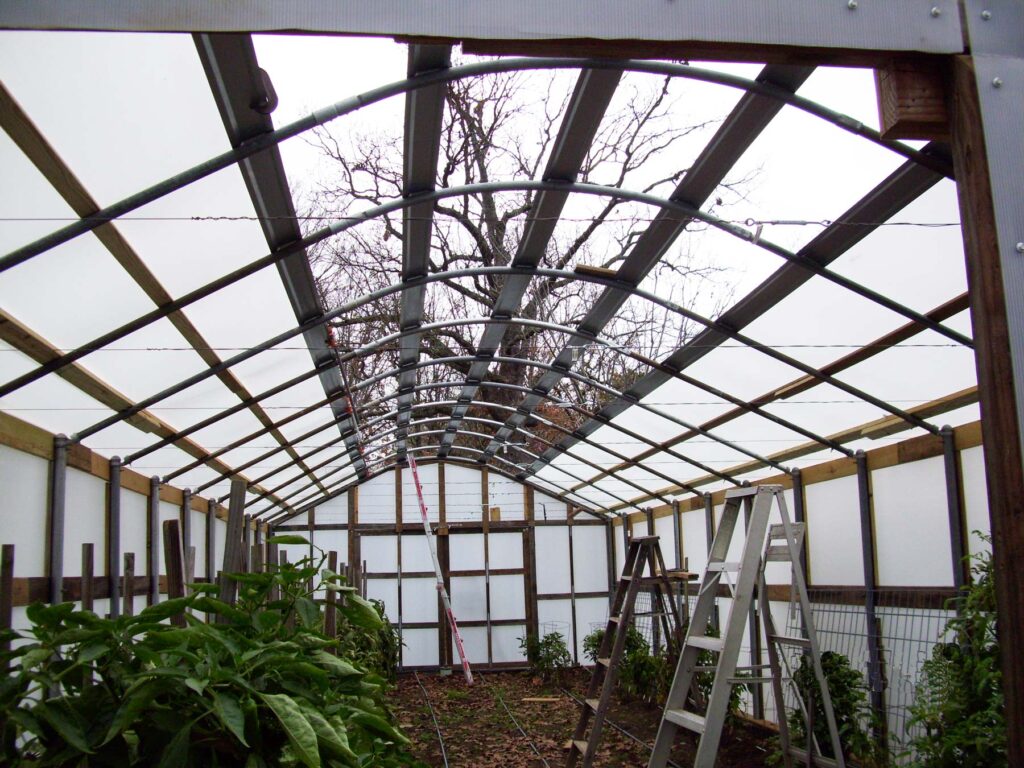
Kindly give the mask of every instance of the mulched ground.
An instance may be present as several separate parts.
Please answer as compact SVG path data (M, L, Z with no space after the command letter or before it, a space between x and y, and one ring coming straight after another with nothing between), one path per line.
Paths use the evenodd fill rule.
M543 768L545 762L533 751L534 746L552 768L563 765L566 753L563 747L570 737L579 717L580 707L556 685L547 685L527 672L477 673L474 686L468 686L459 674L445 677L421 672L418 676L430 705L413 674L401 676L391 699L402 728L413 741L413 754L429 766L445 766L431 713L431 706L440 727L450 768L498 768ZM717 764L723 768L762 768L772 745L772 734L758 727L742 723L728 728L723 734ZM594 765L603 768L646 766L650 750L606 725ZM614 702L608 718L648 744L654 741L661 710L638 703ZM679 736L671 758L681 766L692 766L696 741L691 734ZM589 679L589 671L575 669L566 676L565 687L582 699ZM524 738L502 705L502 700L528 736ZM555 699L541 702L523 701L532 698Z

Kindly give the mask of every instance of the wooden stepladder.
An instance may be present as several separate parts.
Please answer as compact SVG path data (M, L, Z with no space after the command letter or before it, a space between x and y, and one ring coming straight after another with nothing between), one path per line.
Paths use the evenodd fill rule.
M628 630L633 617L637 593L642 589L651 591L653 616L660 619L665 640L670 650L679 648L681 622L657 536L646 536L630 539L623 570L610 607L608 620L581 714L568 749L566 768L573 768L581 759L583 768L590 768L600 741L604 722L625 647ZM645 577L644 570L649 567L650 575Z
M783 647L798 647L811 658L818 688L815 692L825 713L834 758L826 758L812 737L810 762L824 768L845 767L829 693L821 665L820 654L803 573L798 560L805 526L790 521L781 485L769 485L728 491L724 508L664 710L648 768L664 768L679 727L698 733L699 741L694 768L713 768L727 711L733 683L771 683L780 729L780 739L786 768L792 768L794 757L807 763L808 753L791 746L783 696L783 682L787 684L806 724L809 718L808 706L795 682ZM791 563L793 588L800 610L805 634L798 637L780 635L776 630L771 613L765 575L766 564L778 561ZM752 601L756 598L764 621L771 678L736 678L737 662ZM687 699L696 674L699 654L707 649L717 654L711 691L703 714L687 709ZM712 637L705 634L723 576L732 590L732 607L721 637ZM750 498L753 502L740 562L725 561L743 502ZM773 506L778 506L782 523L768 526ZM735 587L728 574L735 574ZM787 667L785 679L782 670L783 663Z

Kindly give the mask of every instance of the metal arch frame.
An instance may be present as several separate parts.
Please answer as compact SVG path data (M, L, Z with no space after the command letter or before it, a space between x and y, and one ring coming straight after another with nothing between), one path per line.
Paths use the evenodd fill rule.
M854 119L775 86L716 71L658 61L545 58L541 57L485 61L429 72L379 87L320 109L279 129L258 135L243 144L106 207L85 219L81 219L0 257L0 273L168 194L302 133L387 98L473 76L521 71L573 69L620 70L688 79L730 87L775 99L828 122L843 130L868 140L944 175L952 177L950 164L904 144L883 139L879 133Z
M488 274L487 270L506 270L508 274L526 273L536 277L563 277L600 283L617 291L645 298L710 329L736 339L794 367L803 368L794 359L763 346L734 331L727 329L721 321L713 321L637 287L625 284L618 279L543 268L523 270L512 267L483 267L469 270L455 270L427 275L415 281L408 281L366 294L358 301L349 303L305 322L293 329L192 376L177 385L140 402L132 409L120 412L77 433L70 439L77 442L112 424L127 418L169 395L243 361L265 349L287 340L367 302L429 282L479 274ZM776 254L789 252L765 240L756 238L752 233L676 202L641 193L598 185L574 183L553 185L549 182L520 182L512 183L493 182L449 188L429 195L438 199L469 194L482 190L499 191L548 188L552 186L576 193L618 197L675 211L687 218L696 218ZM79 349L6 384L0 392L5 394L86 354ZM151 323L158 311L149 313L90 343L89 347L100 347ZM337 228L338 232L396 208L409 206L410 201L402 200L377 207L355 221ZM914 418L880 400L849 392L914 423ZM296 247L304 247L337 233L334 226L303 239ZM194 295L215 284L221 287L222 278L188 295L189 301L178 300L168 312L202 297ZM900 312L913 318L927 327L940 325L910 310ZM254 265L267 266L263 262L268 258L276 260L286 255L278 253L264 258L241 270L247 274ZM585 343L594 332L578 332L581 341ZM840 388L848 386L829 381ZM813 369L803 371L814 376ZM916 423L923 428L933 430L921 423Z

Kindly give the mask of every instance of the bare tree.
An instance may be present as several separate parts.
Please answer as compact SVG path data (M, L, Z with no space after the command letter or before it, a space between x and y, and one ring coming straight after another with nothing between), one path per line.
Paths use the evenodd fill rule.
M514 73L460 80L448 86L437 181L439 187L499 180L539 178L570 94L564 76ZM626 78L619 92L620 102L607 113L580 172L580 180L664 195L676 185L687 169L679 166L679 148L686 138L711 130L714 122L686 123L670 79ZM430 259L431 272L511 264L536 192L479 193L436 203ZM341 136L322 130L312 139L328 161L328 174L304 200L307 216L343 217L402 195L401 137L378 133ZM579 199L572 197L543 257L542 266L571 271L577 264L614 270L626 258L656 210L614 197ZM402 215L391 214L317 246L310 256L325 304L330 307L401 280ZM656 359L687 340L694 331L687 322L655 305L631 297L603 333L615 345ZM518 316L575 328L603 289L600 285L570 279L540 278L531 281ZM480 276L433 283L427 291L424 322L488 317L503 284L503 276ZM712 295L723 301L726 293L715 268L692 256L685 236L665 254L649 280L656 281L658 293L685 303ZM354 348L398 330L400 298L397 293L338 320L337 333L342 346ZM594 343L577 350L576 370L621 391L648 369L615 350ZM549 361L569 340L565 334L529 325L511 325L502 340L499 356ZM421 354L434 360L473 355L483 326L457 325L423 334ZM397 345L381 353L352 361L346 374L355 383L397 366ZM592 411L600 407L607 395L567 377L551 394ZM492 364L488 381L526 386L542 372L524 363ZM470 362L452 362L421 368L417 378L422 385L464 379ZM542 417L571 429L579 424L580 414L548 405L538 410ZM514 405L521 396L513 390L483 387L479 398L495 404ZM440 387L421 392L418 402L455 399L459 387ZM385 380L360 392L359 402L372 403L396 385ZM479 405L469 414L504 422L508 411ZM716 203L743 188L743 181L724 185ZM561 434L540 425L532 431L554 443ZM443 415L447 409L417 411L417 418Z

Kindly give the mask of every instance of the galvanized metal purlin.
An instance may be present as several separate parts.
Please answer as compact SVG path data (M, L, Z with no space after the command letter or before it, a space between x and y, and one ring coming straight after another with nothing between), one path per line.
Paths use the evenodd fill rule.
M675 479L655 469L633 462L626 456L604 445L585 440L587 444L598 449L619 460L640 469L673 485L678 484ZM454 407L459 401L433 401L413 405L410 410L414 412L426 409ZM567 452L569 456L616 479L619 468L605 469L599 465L580 456ZM398 411L395 410L377 417L366 423L366 428L370 429L380 423L386 423L397 416ZM476 401L471 405L509 412L515 412L514 407L481 401ZM535 417L537 421L549 428L567 436L573 432L542 417ZM554 446L550 441L524 428L520 428L520 432L529 440L535 440L549 447ZM625 477L621 481L647 494L652 494L666 503L671 503L668 498L637 485ZM501 427L502 423L494 420L465 415L464 420ZM431 422L447 420L450 416L437 416L408 423L407 427ZM283 465L252 481L258 483L287 469L287 465ZM303 454L306 458L329 448L338 441L332 441ZM263 495L275 493L282 488L297 481L300 477L293 477L280 485L270 489ZM341 458L342 454L330 457L327 461L311 467L314 472L326 464ZM401 428L397 428L375 435L374 439L397 432ZM687 489L701 497L701 492L694 489ZM380 403L396 396L393 395L375 402ZM209 483L197 491L204 489L214 483ZM408 437L415 437L417 433L411 433Z
M542 176L545 181L575 182L605 113L621 79L621 71L585 70L580 74ZM512 264L516 267L533 268L541 263L568 197L568 192L542 190L536 195ZM480 381L484 380L491 363L490 357L499 351L507 329L506 325L494 324L485 328L477 349L478 360L471 364L460 399L474 399ZM506 277L491 313L492 319L511 318L517 314L530 281L527 275L511 275ZM438 455L444 458L454 441L454 433L467 410L460 404L453 411L448 434L442 437Z
M679 202L692 209L699 209L746 150L768 125L782 107L781 102L748 92L739 101L678 185L671 197L672 202ZM689 215L680 220L664 207L641 236L618 270L617 277L624 285L637 286L675 241L692 219ZM601 295L579 325L578 336L570 340L555 359L555 366L568 370L574 362L570 347L585 343L607 325L625 302L630 294L609 286ZM794 93L813 71L813 67L769 66L759 74L758 81L770 83L777 89ZM485 451L492 455L501 441L507 438L508 430L521 422L524 416L519 414L508 419L507 428L500 431ZM537 391L548 392L563 378L557 371L542 377L536 386ZM522 400L521 408L528 414L539 401L529 396Z
M268 111L255 107L275 97L266 91L270 87L258 65L252 38L246 34L216 35L196 34L194 41L231 145L236 148L255 137L273 132L273 122ZM237 163L271 252L301 240L302 236L279 149L275 146ZM292 306L297 321L302 322L324 315L324 308L314 280L306 251L301 248L292 250L276 264L286 294ZM323 329L314 326L304 331L303 336L326 396L330 399L340 429L351 434L344 402L331 397L344 390L340 372L327 364L333 357ZM346 440L354 463L358 466L360 461L357 435ZM288 449L294 461L301 463L293 449Z
M627 500L607 491L602 491L605 495L610 496L624 506L633 506L639 511L643 511L643 508L632 504ZM283 497L287 501L311 488L313 484L309 484ZM348 465L334 469L322 475L323 479L349 469ZM584 479L560 467L556 470L578 482ZM397 440L393 439L377 446L375 450L382 450L397 444ZM486 439L491 436L463 429L462 433L468 435ZM423 436L443 434L444 430L428 430L416 434ZM300 499L294 506L300 506L322 494L317 493L312 497ZM417 446L408 450L436 450L436 445L429 446ZM482 455L482 451L465 446L457 446L461 450L471 450ZM510 466L519 466L500 457L495 457L497 461L501 461ZM254 517L258 517L266 512L270 508L254 513ZM585 499L581 494L573 493L573 495ZM593 505L592 501L587 500L588 504ZM346 479L353 479L354 475Z
M414 200L418 195L435 190L446 94L446 85L438 85L406 92L405 110L402 196ZM402 281L411 285L402 293L399 326L402 331L418 328L422 323L426 285L412 282L428 274L434 206L433 199L406 207L403 213L403 236ZM419 359L421 334L413 333L401 338L399 356L401 371L398 376L399 398L399 427L403 429L407 425L413 398L411 388L415 383L415 372L405 367ZM449 68L451 63L451 45L413 45L409 47L407 75L411 79L424 72L439 71ZM405 454L404 431L399 431L398 451L399 461Z
M484 61L420 75L411 80L404 80L382 86L335 103L271 132L255 136L241 145L147 188L0 257L0 273L8 269L167 195L190 184L302 133L390 97L471 76L530 70L587 69L621 70L676 77L731 87L772 98L825 120L848 132L873 142L952 179L951 162L918 151L899 142L882 139L877 131L848 116L834 111L777 86L707 69L656 61L546 58L537 57Z
M873 232L880 222L886 221L941 180L941 175L914 163L905 163L841 216L837 221L828 227L799 251L798 255L824 266L830 264ZM781 267L718 319L731 329L743 329L811 279L811 272L790 261ZM675 371L683 371L730 337L728 333L709 326L663 361L665 367ZM603 419L613 419L631 406L633 398L644 398L670 379L667 372L653 371L632 385L629 390L630 398L610 403L601 412ZM948 147L930 142L923 150L948 160ZM581 432L591 434L601 426L600 422L592 421L580 427ZM547 461L533 468L532 473L552 459L554 455L544 457Z
M500 466L495 465L488 468L489 472L497 474L540 492L552 496L575 506L583 507L591 514L603 514L608 517L621 517L623 513L615 512L564 488L551 480L539 478L532 482L520 480ZM327 496L304 501L295 510L279 511L265 521L272 527L307 511L311 508L335 498L364 482L351 476L329 486L331 490ZM419 461L421 466L426 462L459 464L476 469L480 467L478 460L471 460L455 456L450 456L443 460L436 458ZM369 462L369 466L382 465L378 471L371 471L368 480L384 474L401 465L393 461L387 463L393 456L374 462ZM478 456L483 451L465 446L453 446L453 451L461 451ZM419 452L433 449L433 446L412 446L407 449L407 453ZM267 507L253 514L254 519L276 509L273 507ZM569 496L584 501L569 501ZM507 464L502 458L497 459Z

